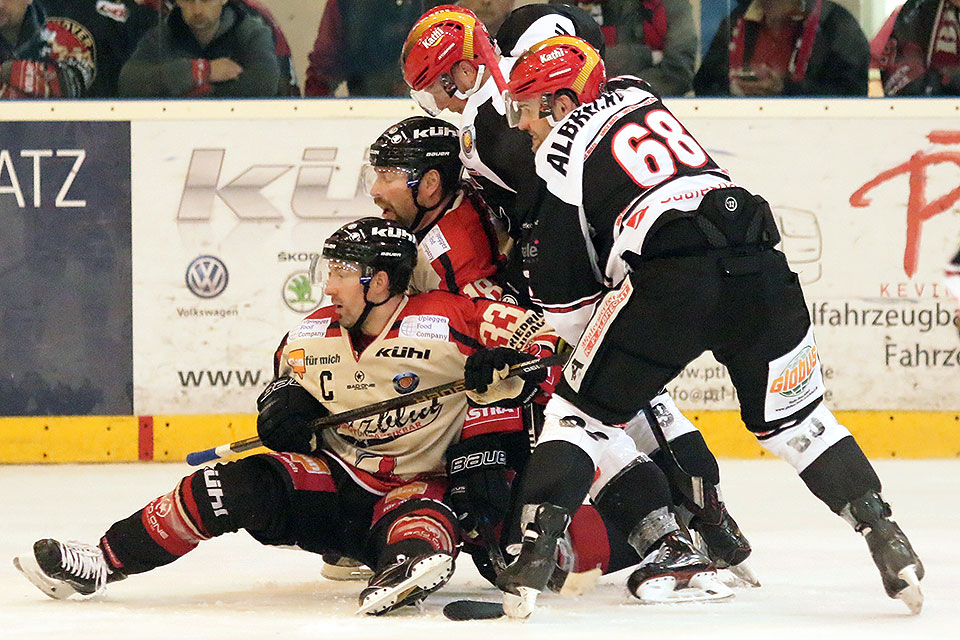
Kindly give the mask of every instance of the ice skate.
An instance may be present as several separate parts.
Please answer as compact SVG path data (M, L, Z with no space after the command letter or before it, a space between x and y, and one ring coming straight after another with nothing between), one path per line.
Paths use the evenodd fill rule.
M455 570L453 556L445 552L438 552L407 558L401 555L396 561L378 572L360 594L357 614L382 615L401 607L416 605L423 601L428 595L445 584Z
M334 553L326 553L322 555L323 561L323 566L321 569L321 575L329 580L342 581L368 581L373 575L373 571L361 562L352 558Z
M681 531L675 531L665 536L661 544L644 558L639 567L628 578L628 590L644 604L717 600L734 597L733 591L718 578L715 566L708 557L696 549L692 542Z
M841 513L865 539L873 559L880 572L884 587L889 597L903 600L913 615L920 613L923 603L923 596L920 584L925 572L922 563L899 526L889 518L892 513L888 504L883 501L879 494L871 492L848 504Z
M123 574L109 569L99 547L70 541L62 543L52 539L42 539L33 544L33 553L18 556L13 559L14 566L33 584L49 597L56 599L65 599L75 594L89 596L102 592L108 582L112 582L126 578Z
M548 503L537 505L525 505L523 516L523 538L519 556L497 577L497 585L503 592L503 607L506 614L512 618L525 619L531 615L535 607L537 595L546 587L557 566L556 561L558 543L570 521L570 515L566 510Z
M598 567L580 572L573 572L576 562L576 558L569 532L565 532L565 534L558 542L556 565L547 583L547 588L551 591L565 597L579 597L592 590L602 576L602 570Z
M690 522L690 528L698 534L709 557L716 565L717 569L726 569L735 577L738 582L751 587L761 587L760 581L747 561L752 549L749 542L742 533L739 527L721 502L719 506L720 514L716 521L710 521L704 516L694 516Z

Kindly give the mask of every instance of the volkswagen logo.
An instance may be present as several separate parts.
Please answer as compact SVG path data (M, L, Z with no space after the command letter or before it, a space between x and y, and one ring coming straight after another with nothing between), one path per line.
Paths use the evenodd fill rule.
M187 268L185 277L186 285L193 294L201 298L213 298L221 294L226 288L228 281L228 272L224 264L219 258L207 255L196 257Z

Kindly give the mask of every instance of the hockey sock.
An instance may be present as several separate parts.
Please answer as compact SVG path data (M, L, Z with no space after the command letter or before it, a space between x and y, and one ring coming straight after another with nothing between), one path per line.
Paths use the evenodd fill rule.
M127 518L113 524L101 539L100 545L111 569L127 574L141 573L172 562L193 549L203 540L242 528L257 530L265 527L286 502L285 488L279 475L255 456L243 460L200 470L182 479L174 490L157 498Z
M671 494L666 478L658 466L651 461L642 461L632 465L606 485L597 496L594 502L607 525L613 525L622 532L630 533L653 512L670 504Z
M456 540L451 519L444 514L428 507L406 513L395 519L387 528L385 543L377 557L376 570L379 570L395 561L398 556L402 554L408 558L435 552L445 552L453 554Z
M523 474L518 500L520 505L550 503L564 509L569 513L575 512L582 503L594 478L594 463L588 454L576 445L560 440L555 440L542 443L535 448Z
M870 492L881 492L881 483L875 471L852 436L846 436L828 448L800 473L801 478L813 494L822 501L833 511L838 514L852 501Z
M683 434L668 443L682 469L689 475L702 477L704 481L717 486L720 480L718 463L706 444L700 431L691 431ZM663 450L658 449L650 457L657 465L661 469L666 473L668 465L672 464ZM670 489L672 494L673 504L681 504L685 498L679 487L671 485Z

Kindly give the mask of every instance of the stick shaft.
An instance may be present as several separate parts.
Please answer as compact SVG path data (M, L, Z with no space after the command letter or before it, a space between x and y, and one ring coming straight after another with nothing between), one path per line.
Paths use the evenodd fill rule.
M456 394L466 390L465 380L461 379L409 394L399 396L369 405L320 418L311 421L309 426L316 431L389 411ZM221 458L231 454L239 453L263 446L258 437L251 437L204 450L190 453L187 457L188 464L195 466ZM551 356L522 363L511 367L507 377L514 377L549 367L565 365L568 354L556 354Z

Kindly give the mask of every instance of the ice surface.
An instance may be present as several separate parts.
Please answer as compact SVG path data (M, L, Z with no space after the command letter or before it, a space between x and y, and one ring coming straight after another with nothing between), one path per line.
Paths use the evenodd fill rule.
M720 461L727 504L755 548L751 561L764 586L760 589L739 589L733 601L701 604L645 606L632 602L625 589L626 571L606 577L594 591L578 600L546 595L530 621L449 622L442 618L441 607L453 598L496 598L465 557L451 583L424 603L424 610L376 618L353 616L360 584L331 582L319 577L320 558L303 552L262 547L243 532L211 540L172 565L109 586L107 593L90 600L52 601L30 584L12 567L11 557L29 550L35 538L48 537L95 542L111 523L134 512L149 500L171 489L189 467L175 464L0 466L0 638L95 638L99 640L282 638L286 640L352 640L377 637L393 640L469 640L621 638L635 640L786 638L825 640L829 638L960 638L960 460L882 461L875 463L896 517L924 561L929 575L923 583L926 601L922 615L913 618L902 603L886 597L863 540L808 493L791 468L781 461Z

